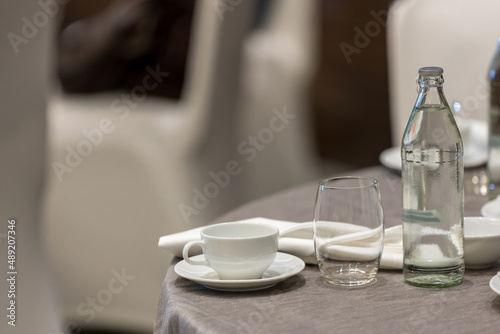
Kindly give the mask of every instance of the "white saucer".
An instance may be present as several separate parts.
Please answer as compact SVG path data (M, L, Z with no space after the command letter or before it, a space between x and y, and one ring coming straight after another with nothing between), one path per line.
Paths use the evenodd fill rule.
M488 157L488 153L486 149L479 146L471 145L466 148L464 152L464 168L471 168L480 166L486 163ZM386 167L390 168L394 170L401 170L401 166L400 147L393 147L385 150L379 155L379 159L380 163Z
M485 217L500 218L500 199L498 198L493 200L492 200L483 205L481 209L481 215Z
M491 289L496 293L500 295L500 275L499 277L498 274L491 278L490 283L490 285L489 283Z
M264 273L262 279L234 280L223 280L219 279L217 273L209 267L200 265L193 265L189 264L183 260L175 265L174 270L178 275L186 279L193 281L211 289L223 291L249 291L265 289L271 287L284 280L301 272L304 268L305 264L301 259L289 254L278 252L274 262ZM191 258L194 260L203 260L205 255L198 255Z

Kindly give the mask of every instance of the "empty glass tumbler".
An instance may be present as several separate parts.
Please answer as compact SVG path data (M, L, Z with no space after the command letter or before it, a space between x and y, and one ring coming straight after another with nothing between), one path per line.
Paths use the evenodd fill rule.
M332 284L344 286L357 286L369 283L374 280L378 270L383 249L384 229L384 219L378 180L369 178L349 176L326 179L320 182L318 189L314 214L314 241L315 253L321 273L326 280Z

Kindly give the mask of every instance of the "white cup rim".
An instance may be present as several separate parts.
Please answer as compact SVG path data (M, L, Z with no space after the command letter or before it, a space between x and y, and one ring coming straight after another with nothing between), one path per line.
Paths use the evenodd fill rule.
M201 235L210 239L227 240L237 239L238 240L251 240L268 237L279 234L279 230L276 226L269 224L265 223L243 222L224 222L226 223L221 223L207 226L200 231ZM224 226L229 226L233 225L236 226L240 226L244 224L248 226L264 227L269 229L269 232L265 232L257 235L249 236L220 236L214 235L207 233L211 230L221 228Z

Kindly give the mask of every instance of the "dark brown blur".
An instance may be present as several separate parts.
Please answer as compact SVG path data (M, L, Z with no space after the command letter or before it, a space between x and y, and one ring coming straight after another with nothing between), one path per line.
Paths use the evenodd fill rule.
M321 0L319 15L319 65L311 86L311 100L314 140L319 157L328 161L340 161L347 164L360 167L378 164L378 156L381 151L391 146L389 113L385 26L374 17L373 13L387 10L389 4L387 0L364 0L355 2L344 0ZM161 27L164 31L150 46L144 46L141 54L125 56L112 49L98 45L98 41L90 37L90 46L74 31L64 32L71 37L61 39L60 50L59 72L63 88L69 92L91 92L118 89L131 89L142 77L145 64L162 62L162 68L170 68L169 78L152 94L179 99L183 83L188 42L189 27L194 1L182 1L183 5L179 6L178 1L169 1L169 16L161 20L175 23ZM125 37L118 32L107 30L103 22L113 6L139 4L140 8L150 1L139 0L90 2L79 0L74 0L68 3L62 23L63 30L73 23L79 21L96 27L99 37L117 43L120 39L131 40L130 34ZM119 22L126 19L115 14L111 19ZM88 27L82 37L89 38ZM360 37L359 30L366 35ZM71 44L64 42L70 40Z
M312 100L315 136L319 153L324 158L343 161L354 165L365 166L378 164L378 156L381 151L391 146L388 93L385 26L381 25L371 13L371 11L379 12L388 8L388 0L360 0L356 1L340 0L322 0L320 12L321 17L320 42L320 64L312 86ZM354 28L358 27L364 34L367 23L373 36L369 36L365 46L360 38L360 45L364 47L356 47L355 40L357 33ZM343 42L359 50L359 54L346 46L347 51L352 51L349 64L340 46ZM381 31L375 35L377 24Z
M66 6L62 21L58 43L59 49L57 66L62 88L68 93L89 93L121 89L129 90L141 83L144 75L143 71L146 66L158 66L169 69L169 76L150 94L179 100L184 81L187 53L195 0L156 1L152 0L122 0L95 2L72 0Z

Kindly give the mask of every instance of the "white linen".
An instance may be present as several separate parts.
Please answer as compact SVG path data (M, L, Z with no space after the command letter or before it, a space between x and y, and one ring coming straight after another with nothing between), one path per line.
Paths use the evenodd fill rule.
M270 224L278 227L280 232L279 251L299 257L307 264L317 264L314 251L313 234L313 222L298 223L264 218L252 218L243 220L241 222L258 222ZM403 258L402 243L402 226L400 225L385 229L384 246L380 267L382 269L391 269L398 270L402 269ZM187 242L200 239L200 232L204 227L199 227L193 229L160 237L158 247L176 256L182 258L182 249ZM367 239L364 239L368 236L364 233L357 232L348 235L358 235L359 239L352 241L357 242ZM200 252L200 248L192 248L193 256L195 251Z

